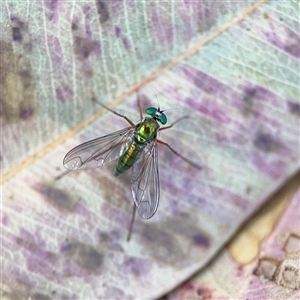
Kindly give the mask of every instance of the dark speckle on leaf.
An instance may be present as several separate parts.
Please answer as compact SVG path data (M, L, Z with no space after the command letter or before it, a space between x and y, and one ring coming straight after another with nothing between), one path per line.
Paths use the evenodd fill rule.
M293 114L300 116L300 104L295 102L289 101L287 102L288 108L290 113Z
M275 150L279 145L279 144L271 135L259 132L259 133L256 134L254 141L254 145L261 150L265 152L271 152Z
M109 18L110 17L109 14L107 7L107 3L110 3L105 1L96 0L97 11L99 15L99 19L101 24L105 23Z
M115 27L115 31L116 37L120 37L121 33L121 31L120 27L116 26Z
M199 234L196 234L192 237L193 241L196 246L200 246L206 248L208 248L210 244L210 240L209 240L208 236L201 233L197 233Z
M74 31L78 30L78 25L74 20L71 24L71 28L73 32Z
M243 96L241 98L243 105L242 109L242 113L246 116L249 116L253 111L254 102L254 98L256 94L256 90L254 89L246 89Z
M21 18L17 16L13 16L9 19L11 20L11 24L12 36L13 41L18 42L22 42L24 37L28 31L28 24L21 19Z
M159 228L154 226L150 227L145 227L140 235L145 239L143 244L147 251L149 251L151 256L156 260L163 263L172 265L181 266L183 262L182 263L182 258L184 255L182 248L178 244L176 240L173 235ZM148 242L151 245L147 245Z
M32 108L25 108L21 110L20 113L20 119L21 119L25 120L29 118L33 115L34 109Z
M95 249L91 247L87 246L86 247L82 247L79 252L78 259L78 263L84 268L94 273L98 273L97 272L101 266L103 261L103 255Z
M21 42L23 38L21 32L20 28L18 27L12 27L12 36L14 41L16 41Z
M36 293L33 295L33 299L36 300L50 300L53 299L49 296L41 293Z
M42 184L36 187L35 187L37 191L44 195L45 196L45 200L55 207L61 211L67 211L72 212L74 209L76 205L76 201L69 196L66 192L62 190L49 185Z
M90 54L98 47L100 47L98 42L89 40L88 38L84 38L77 36L75 36L74 39L74 52L80 60L83 60L89 57Z
M56 11L58 7L58 2L61 0L49 0L47 1L46 2L47 6L49 10L54 11Z
M110 240L111 238L109 235L109 234L103 232L103 233L100 234L99 237L100 242L105 242Z
M63 254L64 254L73 261L80 267L91 273L98 274L100 273L104 258L104 255L94 247L90 245L85 244L78 241L73 241L75 242L67 242L63 245L61 246L61 250Z

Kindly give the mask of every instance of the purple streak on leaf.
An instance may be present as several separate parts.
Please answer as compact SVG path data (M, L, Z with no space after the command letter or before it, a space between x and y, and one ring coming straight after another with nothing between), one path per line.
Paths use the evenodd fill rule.
M94 53L97 57L101 54L101 50L100 43L97 41L90 40L89 38L85 38L77 36L75 36L74 39L74 52L79 60L84 60L88 58L91 54L92 53Z
M85 4L81 7L83 14L84 12L85 18L85 19L89 19L90 18L89 14L91 10L91 6L87 4Z
M162 263L171 265L179 267L182 267L183 260L185 256L184 253L186 250L183 245L178 244L176 239L172 233L166 232L164 228L160 223L159 227L154 225L150 227L146 225L140 226L135 230L139 233L135 236L140 240L138 241L144 249L143 251L147 252L155 260Z
M118 39L121 35L121 28L117 26L115 26L115 34Z
M112 222L115 223L124 228L128 228L130 221L130 219L128 219L128 214L125 213L115 208L114 208L107 203L104 203L101 208L102 213L104 217L105 217Z
M231 122L231 118L229 116L225 111L220 108L219 104L208 100L209 101L202 100L202 102L200 103L189 97L185 99L187 104L195 110L201 112L205 115L221 123L226 124Z
M227 95L230 90L228 87L219 81L205 73L193 67L186 65L179 68L178 69L179 74L181 75L189 81L194 83L194 85L202 90L206 93L210 95Z
M52 205L57 209L63 212L72 212L75 210L76 206L77 203L75 199L72 199L70 195L65 191L59 189L50 185L42 184L37 184L34 188L45 197L42 198L45 199L48 203Z
M68 274L78 274L80 277L80 273L74 265L74 263L83 270L91 274L100 274L103 266L104 258L104 254L97 249L93 246L76 241L70 242L66 241L65 243L61 245L61 250L64 256L68 258L65 265L65 272Z
M41 293L34 293L33 296L33 300L52 300L52 297L49 296L45 294Z
M23 39L20 27L12 27L12 33L13 41L20 42L22 42L22 38Z
M51 58L53 65L57 66L61 66L62 62L64 58L60 42L57 36L49 35L47 38L48 46Z
M128 50L130 47L130 45L128 39L122 34L121 29L120 27L116 26L115 27L115 34L117 38L121 39L122 43L124 47L124 48Z
M122 265L122 267L124 274L131 273L135 276L140 278L143 277L144 279L148 276L150 275L152 264L147 260L142 258L127 256L124 261Z
M178 179L175 185L170 177L168 181L162 179L161 187L162 186L171 193L172 193L174 201L182 201L182 199L186 199L187 204L191 207L192 210L201 208L201 211L213 216L215 218L219 220L223 223L227 223L232 221L232 216L233 212L231 210L230 205L224 207L224 203L232 203L232 206L239 208L239 212L245 212L250 207L250 203L247 199L240 196L228 190L212 186L199 184L198 188L199 187L201 191L201 196L199 196L199 189L193 189L186 190L183 182L181 185Z
M288 101L287 103L288 107L290 113L293 114L300 116L300 104L292 101Z
M277 107L284 108L284 99L278 95L269 90L265 87L260 86L250 82L245 82L241 84L240 83L239 87L243 92L244 95L247 96L249 95L251 97L256 101L255 103L267 104L271 106Z
M91 39L92 37L92 32L93 34L91 27L92 29L91 20L91 11L92 11L90 6L88 5L83 5L82 9L84 16L85 34L87 38Z
M130 44L127 38L125 37L123 37L122 40L123 45L125 49L129 50L131 48L130 45Z
M62 0L46 0L45 3L45 5L48 10L47 14L49 21L53 22L52 23L57 25L59 21L59 5L61 1Z
M34 109L32 108L25 108L21 110L20 113L20 119L25 120L26 120L33 116L34 112Z
M26 263L27 267L30 271L47 277L48 279L53 280L53 276L56 272L54 266L56 266L59 260L59 256L57 254L43 249L45 245L44 240L40 243L39 239L38 239L25 229L21 228L20 231L20 236L16 237L15 240L16 245L19 247L18 252L23 255L26 259Z
M207 236L202 233L199 233L192 236L193 243L197 246L203 247L205 248L209 248L210 244L210 240Z
M104 1L96 0L96 3L97 11L99 15L99 19L101 24L103 24L108 21L110 17L109 12L107 6L110 3L106 1Z
M3 213L1 213L0 216L2 225L7 226L9 222L9 219L7 215Z
M59 0L46 0L45 3L47 8L53 12L57 11L59 2L61 1Z
M129 1L125 2L122 0L115 0L108 3L110 4L109 11L111 11L113 16L113 19L117 19L122 15L124 14L124 6L126 5L128 8L131 4L132 6L132 1Z
M263 30L264 35L270 43L281 50L282 50L290 55L299 59L300 57L300 40L299 31L298 34L289 28L285 26L281 23L277 22L273 19L269 19L270 30L269 31ZM285 33L283 36L278 34L278 32L282 32L283 30Z
M216 23L218 18L218 14L216 10L215 11L215 6L211 4L212 2L207 0L201 1L195 1L185 0L184 3L186 10L185 16L182 17L183 21L187 26L187 28L190 27L190 31L194 31L197 30L201 32L208 30ZM191 36L195 36L193 32ZM196 23L197 26L192 26ZM218 9L222 8L220 5ZM181 12L181 10L178 11Z
M121 234L120 230L114 229L108 232L99 232L99 230L96 234L98 237L98 242L103 246L101 247L106 247L111 250L121 252L123 253L124 251L123 246L122 248L121 244L123 240L123 236Z
M242 100L236 104L238 105L238 106L242 112L243 115L247 117L247 116L251 116L253 113L254 112L255 100L256 91L254 87L246 87L244 91L244 95L240 98Z
M14 42L17 42L22 43L23 39L24 39L24 35L28 34L28 26L27 22L23 21L19 16L13 16L10 18L11 22L12 38Z
M171 50L173 46L173 24L171 23L171 19L166 19L168 18L166 14L161 14L156 8L154 9L152 8L149 12L151 23L151 27L153 34L153 35L158 41L161 45L164 50Z
M287 166L285 162L279 158L274 158L266 154L263 154L258 152L251 155L251 161L257 169L270 177L274 179L276 179L280 178L283 174L285 174Z
M269 134L264 133L262 132L258 132L255 137L253 142L255 147L265 152L274 152L281 148L282 146L276 139L276 138Z
M56 89L56 95L57 99L63 102L65 102L71 100L73 97L73 93L72 89L68 86L67 85L63 85L57 88Z

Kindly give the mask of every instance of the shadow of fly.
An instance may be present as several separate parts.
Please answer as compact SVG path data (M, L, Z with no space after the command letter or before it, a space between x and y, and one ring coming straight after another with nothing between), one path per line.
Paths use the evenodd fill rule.
M150 107L145 110L147 116L143 117L140 101L138 99L138 105L140 117L140 122L136 125L127 117L113 110L101 103L97 101L103 108L124 119L128 122L129 126L125 128L102 137L94 139L79 145L68 152L63 161L64 167L68 170L92 169L104 166L117 159L114 175L118 176L132 168L131 188L133 199L135 203L127 240L129 240L134 220L136 209L141 218L148 219L152 217L156 212L158 207L160 196L160 189L158 165L158 154L157 145L160 144L166 147L189 164L198 169L202 169L199 165L193 162L176 151L167 143L157 138L158 132L171 128L177 123L189 117L183 116L168 126L160 127L167 124L167 117L158 105L158 108Z

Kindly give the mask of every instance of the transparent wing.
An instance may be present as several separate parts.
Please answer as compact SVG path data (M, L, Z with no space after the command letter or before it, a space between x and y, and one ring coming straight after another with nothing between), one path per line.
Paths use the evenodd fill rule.
M64 158L63 163L65 168L69 170L90 169L100 167L105 165L121 156L129 146L132 140L135 131L135 127L128 127L110 134L84 143L74 148L68 152Z
M151 142L153 143L148 144L141 154L140 158L138 160L133 167L132 179L132 183L131 187L133 196L139 215L144 219L148 219L152 217L155 213L157 209L159 202L160 193L159 180L158 166L157 155L157 145L156 141Z

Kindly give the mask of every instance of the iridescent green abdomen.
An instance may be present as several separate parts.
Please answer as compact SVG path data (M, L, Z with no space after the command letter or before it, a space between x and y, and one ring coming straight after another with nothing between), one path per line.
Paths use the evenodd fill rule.
M156 136L159 126L158 122L152 118L145 118L137 127L133 140L128 148L125 152L119 159L115 170L114 175L117 176L131 168L137 160L139 156L148 143L152 141Z

